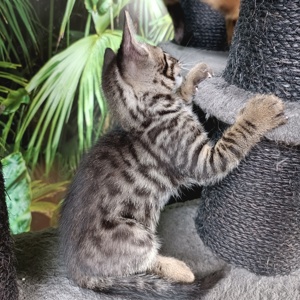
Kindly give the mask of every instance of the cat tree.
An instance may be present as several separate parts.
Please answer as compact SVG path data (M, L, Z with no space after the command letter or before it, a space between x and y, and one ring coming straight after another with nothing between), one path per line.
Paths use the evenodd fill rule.
M201 83L195 102L209 115L219 123L217 127L225 128L228 124L232 124L237 113L253 93L272 93L285 100L286 114L289 119L287 124L269 133L263 141L259 143L234 171L221 182L203 189L201 197L202 201L196 217L196 226L199 236L210 249L226 261L245 268L257 274L268 275L287 274L300 267L300 61L299 57L300 43L300 1L262 0L244 0L241 4L240 16L236 28L226 67L221 77L216 77Z

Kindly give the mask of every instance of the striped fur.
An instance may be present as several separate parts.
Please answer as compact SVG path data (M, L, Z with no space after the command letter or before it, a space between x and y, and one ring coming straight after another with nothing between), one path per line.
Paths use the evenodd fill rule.
M122 129L115 129L100 139L82 161L64 202L62 209L60 229L62 250L70 277L80 286L100 292L126 296L130 299L198 299L222 277L222 273L200 280L194 280L194 275L186 264L174 258L160 256L158 252L160 243L156 235L156 228L161 210L171 196L177 193L179 186L195 184L209 184L221 179L236 166L265 132L277 126L285 121L282 102L274 96L258 96L251 100L237 118L236 123L228 129L215 145L209 141L206 132L192 111L190 104L198 83L208 75L207 65L202 64L196 65L183 81L180 75L180 63L159 48L145 44L141 44L136 41L130 19L127 13L124 29L123 40L117 56L110 50L106 50L106 65L103 72L103 90L113 115Z

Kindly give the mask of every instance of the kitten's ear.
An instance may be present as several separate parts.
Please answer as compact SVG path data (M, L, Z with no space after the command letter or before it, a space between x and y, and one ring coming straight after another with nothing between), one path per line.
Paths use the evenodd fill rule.
M104 62L103 66L102 73L105 73L108 67L113 60L116 56L116 55L113 51L112 49L108 48L106 48L104 56Z
M123 32L123 36L121 46L122 51L124 56L133 56L133 58L144 57L148 56L149 53L146 47L145 47L136 40L135 35L135 31L133 23L128 11L125 11L125 19Z

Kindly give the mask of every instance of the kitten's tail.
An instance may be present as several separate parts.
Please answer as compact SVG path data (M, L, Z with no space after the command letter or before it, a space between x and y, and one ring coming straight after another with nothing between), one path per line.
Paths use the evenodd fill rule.
M106 280L101 279L98 287L91 288L96 292L105 293L103 294L125 297L126 299L137 300L148 300L152 299L169 300L200 300L220 279L224 278L229 269L223 269L200 279L196 279L193 283L186 284L168 281L157 276L148 274L138 275L139 274L126 277L111 278ZM94 279L92 284L95 284Z

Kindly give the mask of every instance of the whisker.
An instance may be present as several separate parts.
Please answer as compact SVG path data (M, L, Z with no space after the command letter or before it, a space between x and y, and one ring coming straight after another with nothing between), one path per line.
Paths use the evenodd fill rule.
M191 69L187 68L181 67L181 69L188 71Z
M189 53L186 53L184 50L184 54L183 52L178 59L181 62L185 61L184 62L184 64L194 64L195 66L196 62L192 60L192 55L193 57L194 53L193 51L190 52L189 50Z
M188 47L188 46L191 41L193 37L193 34L191 34L190 37L186 43L187 44L183 46L187 47Z
M197 64L194 62L190 62L192 63L184 63L181 65L186 66L192 66Z
M195 63L191 63L189 64L184 63L180 64L180 66L182 69L189 70L194 66L197 64Z
M192 54L193 56L193 52L191 52L181 51L181 54L178 58L178 60L183 61L181 60L186 60L191 57Z

